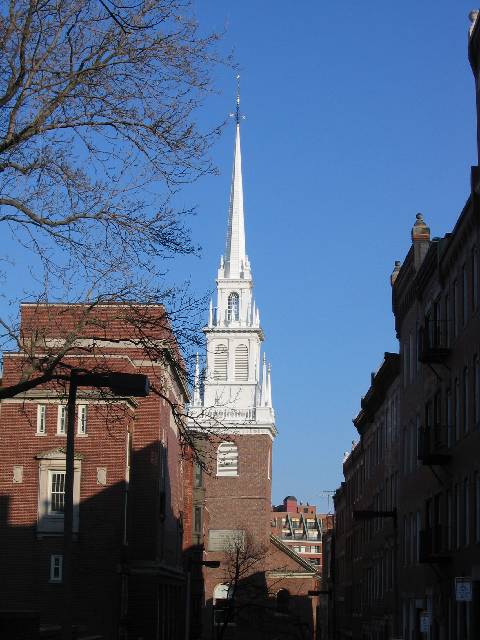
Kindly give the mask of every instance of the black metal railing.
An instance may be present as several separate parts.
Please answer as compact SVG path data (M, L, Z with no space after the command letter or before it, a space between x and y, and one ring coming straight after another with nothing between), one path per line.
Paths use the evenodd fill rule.
M421 427L418 432L418 439L417 446L418 458L424 465L444 465L449 463L451 459L451 454L449 450L449 431L450 427L442 425L436 424L431 426Z
M447 530L445 526L438 524L419 532L419 563L437 563L449 561L451 557L451 553L448 549Z
M432 320L426 317L424 326L419 329L419 360L424 363L442 363L450 355L450 324L445 321L437 320Z

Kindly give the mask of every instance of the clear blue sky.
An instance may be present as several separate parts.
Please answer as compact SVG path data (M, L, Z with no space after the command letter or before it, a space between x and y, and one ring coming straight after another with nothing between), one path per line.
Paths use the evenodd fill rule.
M411 227L418 211L422 211L435 236L450 231L469 192L469 166L475 163L474 85L467 58L468 13L474 6L462 0L407 0L400 2L345 0L341 2L227 1L197 3L198 17L204 29L226 27L224 50L232 49L241 68L242 106L247 117L242 130L247 243L266 340L265 348L272 363L272 385L279 432L274 451L273 499L276 504L288 493L325 507L319 495L323 490L336 488L341 480L342 455L356 436L351 421L385 350L397 350L392 314L389 278L395 259L403 259L409 247ZM175 263L180 274L190 277L198 293L213 288L219 256L223 253L234 133L230 125L212 153L222 175L206 179L184 192L185 203L196 201L199 215L193 220L194 236L203 248L203 259L188 258ZM219 122L233 107L236 74L227 68L216 76L221 94L211 98L203 115L205 122Z

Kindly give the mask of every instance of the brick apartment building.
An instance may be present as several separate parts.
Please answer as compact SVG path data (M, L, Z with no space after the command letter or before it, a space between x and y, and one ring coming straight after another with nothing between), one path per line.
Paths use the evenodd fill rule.
M336 628L340 638L349 637L379 639L394 637L396 608L395 582L398 538L393 510L397 507L399 440L399 354L387 353L378 371L372 375L371 385L361 404L361 408L354 422L361 438L344 457L343 470L345 480L334 496L336 520L335 539L335 601ZM324 574L326 583L331 583L331 569L327 568ZM369 518L365 512L376 513L383 512L384 517Z
M179 433L167 400L153 393L144 398L119 397L112 401L94 389L78 388L75 446L73 586L74 622L78 627L78 637L112 638L175 639L182 637L185 601L182 543L192 545L192 462L181 456ZM45 637L56 637L62 610L63 516L65 472L66 388L52 381L0 402L0 519L2 552L0 556L0 599L4 620L20 610L37 613ZM70 365L87 370L116 371L146 374L163 396L181 407L187 400L187 390L175 364L172 335L166 339L165 312L160 306L137 308L147 320L151 339L164 342L163 358L153 361L142 347L137 325L135 340L127 318L133 308L119 305L98 306L85 315L85 305L23 305L21 309L20 337L25 350L4 354L2 387L16 383L28 368L27 352L41 354L48 345L61 345L74 329L77 339L62 360L63 373Z
M450 234L434 239L422 215L418 214L412 229L412 245L403 263L397 261L391 278L393 309L400 353L387 355L393 366L378 390L387 359L375 376L354 422L361 439L344 463L345 481L335 495L337 527L330 547L333 561L327 578L333 594L329 637L377 640L392 637L392 624L397 636L406 640L476 640L480 635L480 189L479 168L471 168L471 193ZM474 12L469 44L469 55L477 86L480 67L480 32L478 13ZM393 400L395 418L390 441L387 410Z
M318 513L315 505L298 503L294 496L287 496L281 505L274 507L271 516L271 532L277 537L290 549L311 564L320 575L322 571L322 540L324 532L333 527L333 517L327 514Z

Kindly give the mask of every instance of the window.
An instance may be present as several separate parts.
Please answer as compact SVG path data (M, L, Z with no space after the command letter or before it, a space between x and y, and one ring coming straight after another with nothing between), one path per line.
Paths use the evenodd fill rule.
M248 381L249 373L248 352L248 348L246 344L241 344L236 347L235 352L235 381Z
M203 470L201 465L199 462L195 462L194 467L194 488L201 488L203 485Z
M233 292L229 294L228 300L227 319L230 321L239 321L239 296L237 292Z
M66 471L49 471L49 484L48 507L48 511L49 515L59 516L63 517L64 509L65 487L65 479Z
M465 367L463 373L463 425L464 433L467 433L469 430L469 374L468 369L469 368Z
M214 619L214 625L218 626L226 624L235 624L234 615L234 609L230 604L231 596L230 589L228 584L219 584L214 588L213 595Z
M462 269L463 292L463 301L462 308L463 314L462 320L464 326L467 322L468 316L468 274L467 269L465 264Z
M459 328L458 325L458 315L457 311L458 295L458 282L456 279L453 284L452 297L452 307L453 333L454 337L457 337Z
M289 609L290 601L290 594L288 590L284 589L280 589L277 593L276 599L277 611L279 613L288 613Z
M63 523L65 492L65 449L58 448L35 456L39 461L39 482L38 505L37 533L43 535L58 535L63 533ZM76 454L74 464L73 509L73 531L78 533L79 527L80 478L81 470L81 454Z
M409 338L409 380L411 384L414 380L415 366L415 359L414 340L414 336L410 331Z
M55 582L59 583L62 582L63 576L63 555L50 555L50 582Z
M448 447L451 447L453 442L453 434L452 411L452 396L451 391L452 390L448 389L446 395L446 414L447 422L446 426L447 430L447 443Z
M474 486L475 494L475 540L477 543L480 542L480 473L477 472L475 475L475 488Z
M78 405L78 435L87 435L87 405Z
M194 509L194 532L198 534L202 532L202 508L199 506L195 506Z
M474 372L473 391L474 413L474 418L475 426L480 426L480 359L478 355L474 359Z
M472 267L472 310L475 311L478 306L479 287L478 268L478 252L476 247L474 247L472 253L472 259L471 263Z
M36 431L37 435L46 435L46 405L37 405L37 429Z
M227 373L228 353L227 346L223 344L215 346L214 361L214 374L213 376L215 380L223 381L227 381Z
M217 476L238 476L238 448L234 443L228 442L224 442L219 445L217 452Z
M455 439L458 441L460 437L460 421L461 417L460 408L460 387L458 379L455 379L455 435Z
M455 504L455 546L457 549L460 548L461 542L461 529L460 527L461 523L461 519L460 515L461 511L460 484L455 484L455 492L454 496Z
M463 542L465 546L468 546L470 542L470 519L469 496L469 482L467 477L464 481L463 502Z
M66 405L58 405L57 428L57 434L62 435L66 434L67 409Z
M450 299L448 294L446 294L445 299L445 328L446 346L449 347L451 340L451 333L452 329L451 324L451 316Z

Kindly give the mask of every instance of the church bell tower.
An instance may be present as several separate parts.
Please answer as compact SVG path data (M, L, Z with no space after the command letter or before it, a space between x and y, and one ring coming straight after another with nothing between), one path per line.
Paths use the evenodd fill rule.
M192 432L205 430L208 434L210 454L207 459L212 473L204 475L205 505L208 516L208 525L205 530L205 549L208 559L221 559L224 546L232 536L247 535L262 545L268 541L271 497L272 444L276 435L275 418L272 399L270 367L261 349L264 336L260 321L260 313L253 296L252 270L246 249L240 132L240 97L237 93L235 117L235 141L225 253L221 258L216 280L216 303L210 302L208 323L205 329L207 352L205 372L201 379L199 365L197 361L193 399L190 409L190 428ZM206 573L206 598L215 599L213 591L220 578L213 569Z

